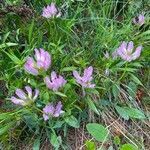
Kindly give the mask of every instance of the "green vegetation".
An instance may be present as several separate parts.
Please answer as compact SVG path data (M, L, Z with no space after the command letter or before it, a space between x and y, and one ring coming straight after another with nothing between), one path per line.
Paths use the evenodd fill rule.
M149 123L150 117L149 113L150 107L150 48L150 26L149 11L150 3L146 0L54 0L0 0L0 88L0 149L4 150L23 149L44 150L49 149L80 150L84 149L91 150L148 150L150 145L149 140L150 136L149 131L150 127ZM54 2L56 8L48 12L44 8L52 3ZM138 18L140 15L144 16L143 20ZM30 56L34 60L28 60ZM132 43L135 45L133 50ZM41 48L45 51L38 50ZM124 45L120 45L125 41Z

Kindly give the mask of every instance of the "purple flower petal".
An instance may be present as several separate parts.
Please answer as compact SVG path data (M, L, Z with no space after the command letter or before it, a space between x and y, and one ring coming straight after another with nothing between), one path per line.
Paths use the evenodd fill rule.
M60 100L54 108L54 105L50 103L46 105L43 109L43 117L45 121L49 119L49 116L55 117L59 117L62 112L63 112L62 109L62 102L61 104Z
M53 117L59 117L61 113L62 109L62 104L60 100L56 106L55 111L53 115L55 116Z
M138 18L140 20L138 22L141 27L144 23L145 19L144 15L140 14Z
M35 63L33 59L34 58L28 57L26 62L24 66L24 69L29 73L34 75L38 75L38 70L34 68L34 63Z
M38 70L34 68L27 64L25 64L24 67L25 70L29 73L36 76L37 74L38 76Z
M141 52L142 46L137 47L137 48L133 54L133 50L134 46L133 48L133 43L131 40L128 44L124 42L123 42L119 48L118 48L117 52L120 57L124 60L129 62L136 59L140 56Z
M138 56L139 58L141 53L142 47L143 46L138 46L135 51L132 55L132 60L134 60L138 58Z
M26 94L22 91L24 90L18 89L17 89L15 93L16 93L17 96L21 99L26 100L27 98Z
M44 78L44 81L46 85L49 89L52 89L52 84L49 77L48 76Z
M76 79L76 82L80 84L82 87L89 88L93 88L94 87L91 83L91 82L93 78L92 76L93 72L93 67L91 66L87 68L84 70L84 73L82 77L79 75L77 71L73 71L73 74Z
M44 82L45 82L47 87L50 89L53 89L51 90L56 91L60 88L65 85L66 81L67 80L63 80L65 79L61 76L57 76L56 72L54 70L51 74L51 81L49 77L45 77Z
M32 90L30 86L25 86L26 91L27 91L29 99L30 98L32 98Z
M43 114L44 121L47 121L49 118L49 116L45 114Z
M35 89L35 94L33 98L34 101L38 96L39 94L39 90L37 89Z
M16 95L20 98L17 98L13 96L11 97L11 101L16 104L24 106L25 105L30 104L32 104L28 102L35 100L39 94L39 90L37 90L36 88L34 97L32 97L33 93L32 95L32 90L30 86L25 86L25 88L27 92L27 93L26 95L24 91L20 89L16 89L16 93L15 91Z
M45 114L49 114L53 115L53 114L55 110L54 106L53 105L53 104L48 103L50 104L46 105L43 109L43 111Z
M43 63L45 60L45 53L44 49L40 48L40 59Z
M143 14L141 14L136 18L137 17L133 18L133 23L138 25L141 26L145 23L145 18Z
M24 105L25 104L24 101L13 96L9 99L15 104L18 105Z
M127 53L130 54L132 53L134 46L132 41L131 40L128 44L127 49Z
M91 66L87 68L84 70L84 75L87 79L88 78L92 75L93 71L93 67Z
M77 71L73 71L73 75L77 80L81 80L81 77Z
M57 75L55 71L52 71L51 76L51 81L52 81L56 79L57 79Z
M39 61L41 57L40 54L39 50L37 49L35 49L35 57L37 61Z
M44 66L45 70L47 70L51 64L51 57L49 53L47 52L45 52L45 62Z
M43 11L42 16L46 18L50 18L58 15L56 14L60 12L57 11L57 9L54 3L51 3L51 5L49 5L43 9Z

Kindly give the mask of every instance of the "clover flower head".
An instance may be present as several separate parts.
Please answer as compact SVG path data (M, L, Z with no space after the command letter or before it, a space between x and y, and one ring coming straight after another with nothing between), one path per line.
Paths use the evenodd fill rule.
M24 69L29 73L33 75L37 75L39 74L39 70L43 70L47 71L51 64L51 58L50 54L46 51L44 49L40 48L39 50L37 49L35 49L35 59L31 57L28 57L24 66Z
M128 43L124 41L117 50L118 51L116 51L118 56L119 56L124 60L129 62L138 58L139 56L140 58L141 50L142 50L142 46L138 46L135 50L136 51L132 51L134 50L134 46L132 41L131 41Z
M94 88L95 86L96 85L91 83L91 82L93 78L92 76L93 72L93 67L91 66L87 68L84 70L84 72L83 76L80 76L78 72L77 71L73 71L73 75L75 78L77 83L81 85L82 87L87 88Z
M46 122L50 117L58 117L65 111L62 111L62 104L60 100L57 104L58 105L55 105L51 103L47 104L43 109L43 117Z
M43 8L42 16L46 18L51 18L57 16L55 17L60 17L61 15L61 14L56 7L55 3L51 3L51 4Z
M13 96L9 99L15 104L18 105L22 105L23 106L27 105L31 102L34 102L37 98L39 94L39 90L37 89L34 90L34 92L30 86L25 86L25 88L26 92L25 92L21 89L16 89L15 93L16 95L17 96Z
M57 75L55 71L54 70L51 74L51 77L48 77L48 76L44 78L44 81L46 85L48 88L53 90L54 91L58 91L58 89L62 87L66 84L66 80L60 75L57 76Z
M145 20L145 18L143 14L141 14L137 17L133 18L133 23L138 25L141 26L144 24Z

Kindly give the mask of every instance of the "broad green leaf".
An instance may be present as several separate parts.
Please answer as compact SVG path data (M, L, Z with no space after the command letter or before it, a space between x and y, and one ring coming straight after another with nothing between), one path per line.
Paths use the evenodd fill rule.
M79 128L79 123L77 119L73 116L68 116L70 117L65 118L65 122L69 125L75 128Z
M62 143L61 136L57 136L54 132L53 134L52 132L50 141L53 146L58 149L61 143Z
M135 108L125 107L123 107L115 106L115 108L121 117L127 120L130 118L143 119L145 119L146 118L143 112Z
M132 108L126 107L124 108L129 116L129 117L139 119L145 119L146 118L143 112L142 111L135 108Z
M64 121L57 121L53 127L54 128L61 128L64 123Z
M107 140L109 132L108 131L104 126L96 123L88 123L86 126L86 127L88 131L97 141L104 142Z
M45 92L43 95L44 102L45 100L46 102L49 101L50 98L49 93L50 92Z
M129 116L125 109L124 108L119 106L115 106L115 108L119 115L126 120L129 120Z
M95 113L99 115L99 113L94 103L89 96L86 100L90 109L94 111Z
M38 126L38 118L37 114L33 113L29 113L31 114L25 114L24 117L26 124L30 129L34 128Z
M121 146L120 150L138 150L138 148L131 144L125 144Z
M33 146L33 150L40 150L40 136L36 139L35 140Z
M86 141L85 146L86 144L86 150L96 150L96 146L94 142L90 141Z

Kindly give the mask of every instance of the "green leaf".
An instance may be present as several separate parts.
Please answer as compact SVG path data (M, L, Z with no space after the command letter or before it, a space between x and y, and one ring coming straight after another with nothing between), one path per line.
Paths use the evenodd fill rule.
M9 130L9 126L5 126L1 128L0 129L0 136L1 136Z
M113 84L112 88L112 92L115 98L116 100L120 92L120 86L117 84Z
M4 51L3 51L6 55L7 53L7 55L15 64L20 65L22 64L22 62L18 57L13 54L10 54Z
M86 141L85 145L86 143L86 150L96 150L96 146L94 142L90 141Z
M57 121L53 127L54 128L61 128L64 123L64 121Z
M119 115L126 120L129 120L129 116L125 109L124 108L119 106L115 106L115 108Z
M76 70L76 67L72 66L70 67L66 67L61 70L63 72L73 71Z
M40 150L40 136L36 139L35 140L33 146L33 150Z
M15 43L7 42L9 43L4 43L0 45L0 49L8 47L17 46L19 44Z
M50 4L51 0L45 0L45 2L47 5Z
M8 134L8 130L12 129L11 128L15 123L16 122L11 122L7 124L6 124L3 126L1 127L0 125L0 136L1 136L7 132Z
M25 121L27 126L31 129L38 127L38 118L37 114L33 113L28 113L30 114L25 114L24 117Z
M128 114L131 118L141 119L145 119L146 118L143 112L135 108L124 107L126 108L124 108Z
M131 75L131 79L137 84L143 86L142 82L135 76L133 74L129 74Z
M137 84L134 82L132 81L128 83L130 84L126 87L129 88L127 90L129 94L132 98L135 98L137 89Z
M125 144L121 146L120 150L138 150L138 148L131 144Z
M100 115L94 103L89 96L86 100L90 109L94 111L96 114Z
M2 43L5 43L10 34L10 32L8 32L4 35Z
M44 94L43 92L43 97L44 101L48 102L50 98L49 93L50 92L45 92Z
M51 133L51 137L50 141L53 146L58 149L61 143L62 143L61 136L57 136L55 133Z
M31 42L33 31L34 24L34 20L33 20L29 28L29 44Z
M66 95L60 92L55 92L55 94L60 96L63 97L68 97Z
M102 142L106 141L109 133L107 129L102 125L95 123L88 123L86 126L87 129L90 134L98 141Z
M12 114L8 112L9 113L1 113L0 116L0 120L10 119L14 117L10 115Z
M125 107L115 106L116 111L118 112L121 117L127 120L130 118L143 119L145 119L146 118L143 112L135 108Z
M119 137L120 136L115 136L114 138L114 142L116 145L120 145L121 141Z
M130 72L134 72L138 69L132 68L116 68L116 70L125 71Z
M70 117L65 118L65 122L69 125L75 128L79 128L79 123L77 119L73 116L68 116Z

